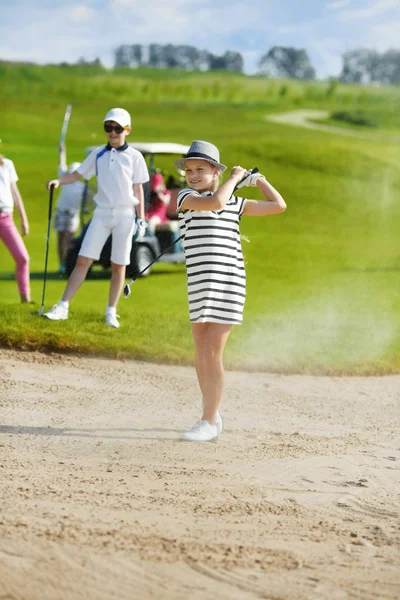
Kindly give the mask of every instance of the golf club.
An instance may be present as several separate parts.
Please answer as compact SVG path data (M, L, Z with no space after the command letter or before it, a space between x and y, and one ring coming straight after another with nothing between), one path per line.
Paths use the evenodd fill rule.
M53 200L54 186L51 186L49 192L49 199L48 222L46 241L46 243L44 273L41 306L37 314L42 315L44 308L45 293L47 276L48 253L49 249L50 236L51 226L52 210ZM65 111L64 118L61 131L59 143L60 145L65 141L72 109L72 104L68 104Z
M60 137L60 144L64 142L65 141L69 123L70 118L72 110L72 105L68 104L66 108Z
M182 239L181 235L180 237L162 252L133 278L124 286L124 297L126 298L130 296L131 292L130 285L136 281L141 275L164 255L170 251L174 245ZM258 168L254 168L247 171L245 176L235 187L232 194L237 190L239 185L250 175L258 172L259 170Z
M46 243L45 260L44 269L43 286L42 295L41 306L38 312L39 316L43 314L44 306L45 294L47 274L48 254L49 249L50 233L51 229L52 207L53 201L54 185L50 186L49 197L48 223L47 232Z

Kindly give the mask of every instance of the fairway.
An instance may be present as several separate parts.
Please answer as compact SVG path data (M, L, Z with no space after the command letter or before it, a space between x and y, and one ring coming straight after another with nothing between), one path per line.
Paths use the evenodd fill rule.
M48 204L45 182L56 175L58 139L67 101L73 105L67 140L68 160L82 161L86 147L104 143L101 122L106 111L117 102L132 112L132 140L189 143L194 139L208 139L219 146L224 163L230 166L258 167L282 194L289 208L281 215L258 219L244 216L241 227L247 276L247 296L243 326L235 328L227 346L226 364L229 368L293 373L358 374L398 373L400 369L400 297L399 293L400 253L398 241L400 168L398 101L399 89L282 81L235 75L182 73L181 81L164 70L139 69L131 72L122 69L109 72L99 68L2 65L0 71L6 83L0 92L3 103L2 152L14 160L31 227L26 243L31 257L33 307L19 306L12 259L2 244L0 248L0 342L3 347L81 353L190 365L193 352L188 316L184 265L156 265L152 275L133 284L131 298L120 300L121 329L111 332L104 327L103 316L107 300L109 272L97 272L83 286L71 303L71 318L66 322L48 322L32 314L41 302ZM333 111L338 109L361 110L378 118L379 128L353 135L295 127L268 120L269 116L297 110ZM57 275L56 236L52 230L45 307L49 308L60 298L66 282ZM158 166L173 173L172 164L165 157ZM246 188L248 198L259 192Z
M2 383L0 394L3 416L1 434L0 598L39 600L129 600L136 599L295 600L398 600L400 590L398 508L400 458L398 411L399 377L334 377L286 376L236 371L226 377L226 399L221 408L226 428L218 442L198 445L179 441L179 435L198 415L199 398L193 369L146 363L1 351Z

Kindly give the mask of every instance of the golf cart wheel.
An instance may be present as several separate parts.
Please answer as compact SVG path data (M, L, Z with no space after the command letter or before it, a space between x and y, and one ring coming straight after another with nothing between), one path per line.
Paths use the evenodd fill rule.
M131 260L130 265L128 265L126 269L126 273L128 277L134 277L138 275L154 260L154 256L152 251L150 247L145 244L137 244L132 247L131 256ZM140 276L144 277L150 275L151 267Z

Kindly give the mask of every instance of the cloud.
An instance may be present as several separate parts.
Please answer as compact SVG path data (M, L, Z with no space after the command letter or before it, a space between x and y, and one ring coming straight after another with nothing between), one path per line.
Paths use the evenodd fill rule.
M354 3L357 0L337 0L327 4L325 8L329 10L334 10L339 9Z
M312 62L319 65L317 72L317 76L320 78L325 78L329 76L339 76L342 69L342 55L344 50L343 43L339 38L328 37L324 37L315 40L312 51L310 55Z
M317 18L301 22L290 25L278 26L276 31L281 34L306 34L318 30L320 25L324 22L322 18Z
M84 22L92 20L95 14L95 11L86 5L77 5L72 8L71 13L71 17L72 21L77 22Z
M393 9L399 9L400 5L399 0L375 0L369 3L368 5L358 9L350 10L345 10L341 12L339 16L341 20L347 21L348 20L359 20L375 18L379 16L383 15L387 13Z
M384 51L395 48L399 48L400 15L399 18L386 22L378 24L374 24L364 31L363 37L364 41L363 47L373 47L380 51Z

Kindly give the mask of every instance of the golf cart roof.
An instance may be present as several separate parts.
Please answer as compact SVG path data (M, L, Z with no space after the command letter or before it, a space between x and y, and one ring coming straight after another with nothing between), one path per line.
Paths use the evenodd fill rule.
M129 146L139 151L143 154L175 154L184 155L189 151L189 146L184 144L163 142L130 142ZM92 146L86 149L87 154L100 146Z

